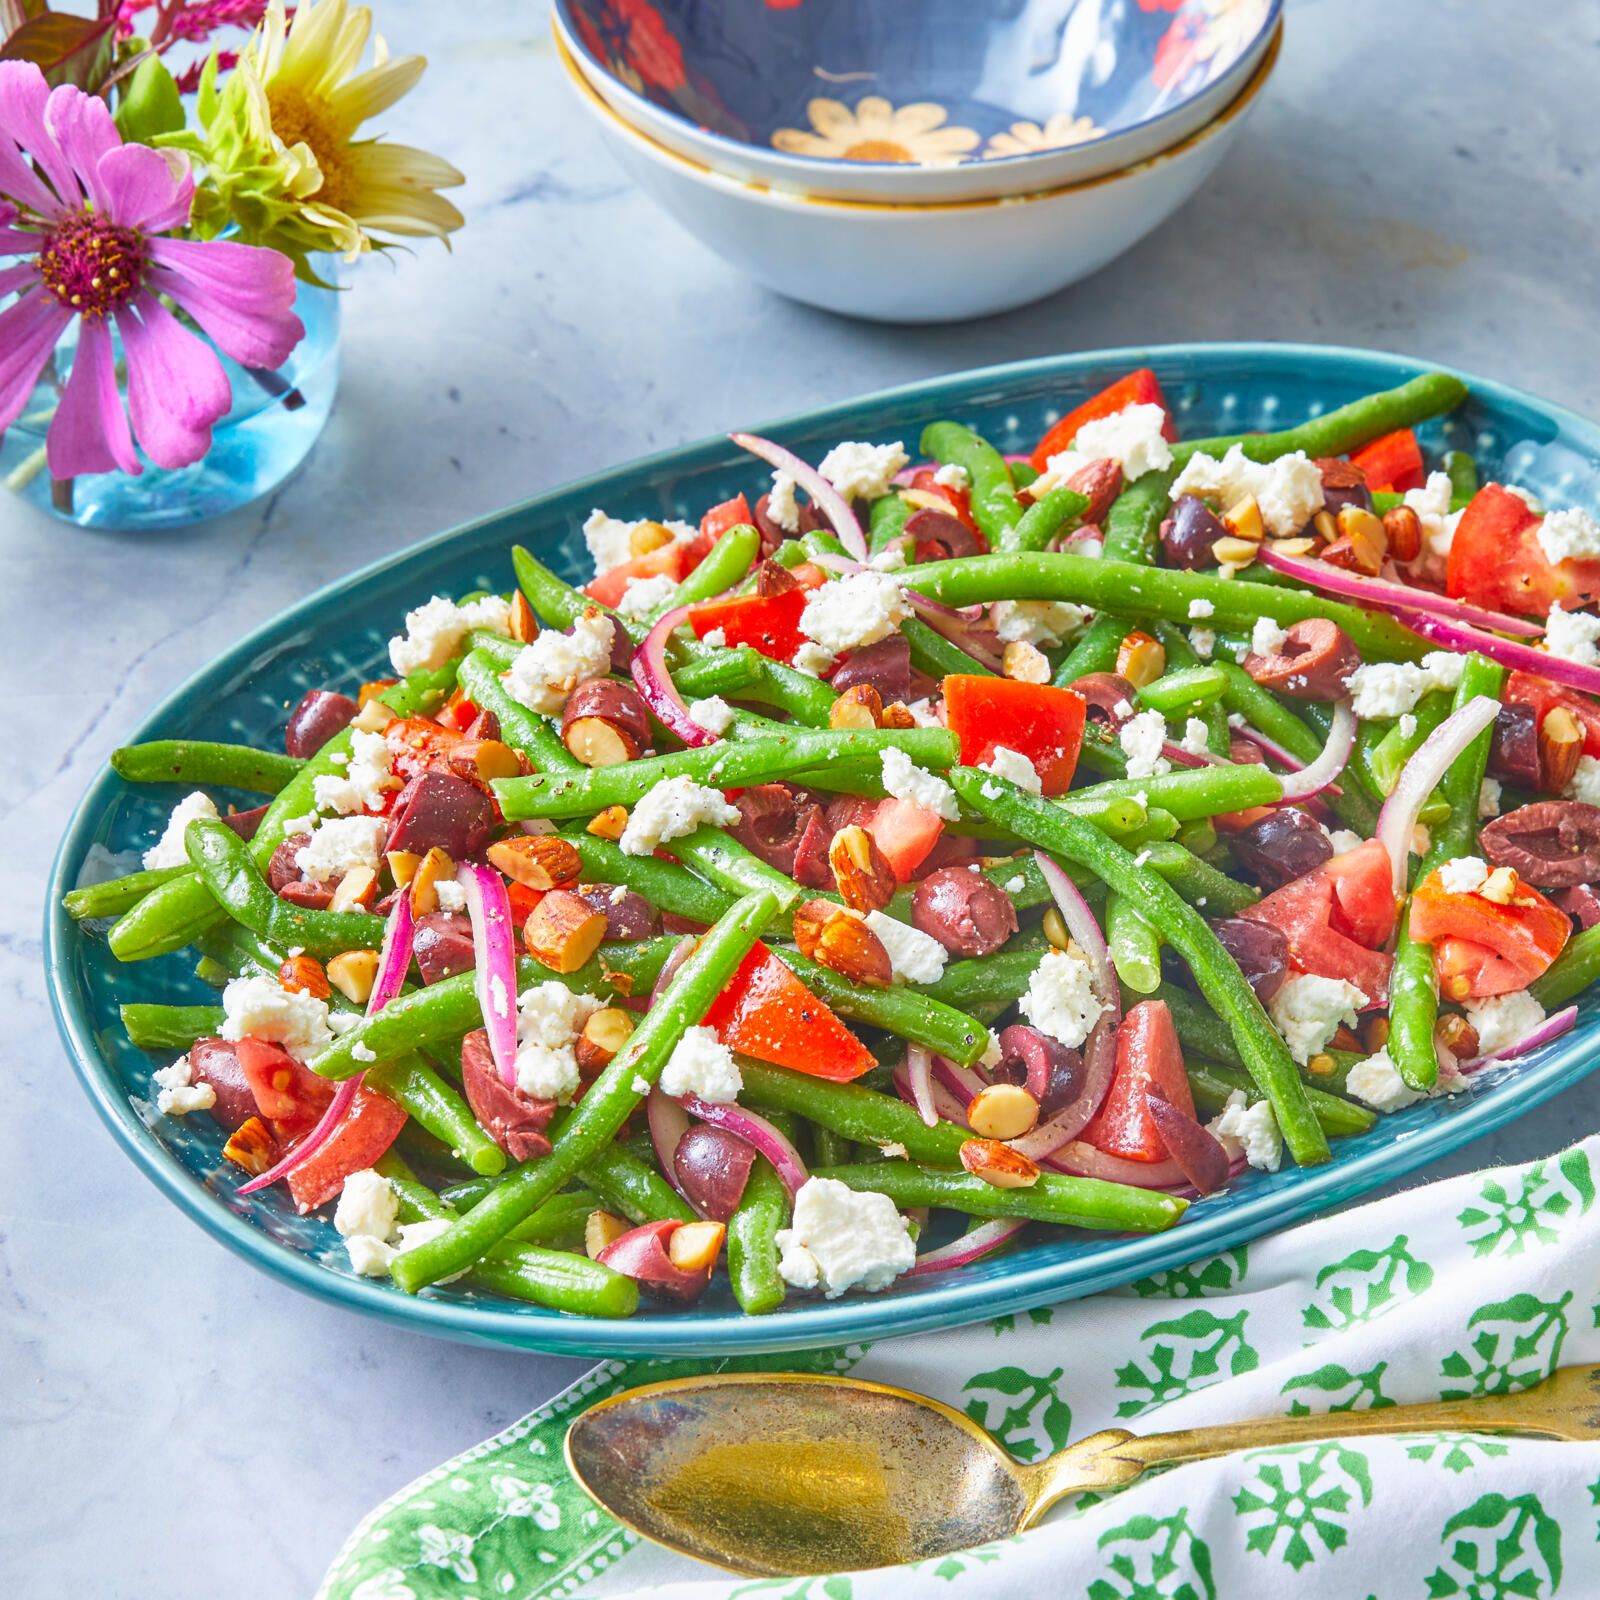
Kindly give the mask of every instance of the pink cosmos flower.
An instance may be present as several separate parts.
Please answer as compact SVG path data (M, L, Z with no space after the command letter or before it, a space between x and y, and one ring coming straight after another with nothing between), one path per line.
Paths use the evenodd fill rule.
M158 467L179 468L200 459L210 447L212 427L231 405L230 383L215 350L178 320L164 300L184 311L225 354L243 365L279 367L305 333L292 308L295 292L292 263L276 251L234 243L161 237L188 223L195 186L186 157L123 143L106 103L69 85L50 90L40 69L31 63L0 61L0 256L25 258L0 270L0 298L17 297L0 315L0 434L18 418L64 330L78 318L78 350L46 438L49 470L58 479L117 469L140 473L133 437ZM119 398L111 326L113 319L122 343L132 428Z

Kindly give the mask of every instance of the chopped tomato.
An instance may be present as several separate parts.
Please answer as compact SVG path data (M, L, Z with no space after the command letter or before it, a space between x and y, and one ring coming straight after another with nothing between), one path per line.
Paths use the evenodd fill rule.
M1462 513L1451 543L1446 579L1447 595L1490 609L1542 617L1557 603L1570 610L1600 594L1600 559L1549 561L1537 536L1543 518L1518 496L1495 482L1483 485Z
M254 1097L258 1110L282 1140L293 1139L311 1130L333 1098L336 1086L295 1059L279 1044L249 1034L237 1042L236 1053L239 1065Z
M1584 733L1584 754L1600 758L1600 706L1593 700L1575 691L1522 671L1513 671L1509 677L1504 696L1505 701L1527 704L1533 707L1541 724L1546 714L1557 705L1570 709L1579 721Z
M870 1051L800 979L763 944L757 943L703 1019L729 1049L813 1076L839 1082L855 1079L877 1064Z
M1397 916L1397 904L1392 885L1392 866L1387 848L1374 838L1325 862L1320 870L1332 881L1332 926L1369 949L1380 949L1394 932Z
M1193 1118L1196 1112L1177 1034L1168 1006L1162 1001L1142 1001L1128 1012L1118 1027L1114 1076L1101 1107L1079 1137L1103 1152L1126 1159L1150 1162L1166 1161L1170 1155L1149 1112L1147 1095L1153 1086L1174 1106Z
M1435 946L1435 966L1443 998L1458 1001L1509 993L1523 988L1548 968L1570 936L1571 924L1566 914L1532 886L1520 883L1512 903L1502 905L1477 893L1448 893L1437 869L1417 885L1412 897L1408 926L1411 937Z
M788 664L805 639L798 622L806 604L807 590L796 587L771 596L752 595L698 605L690 613L690 622L699 638L717 629L722 632L728 645L749 645L770 659Z
M909 487L944 500L958 519L977 536L986 549L987 544L972 518L970 508L970 494L968 490L941 483L936 480L937 468L924 466L913 470Z
M829 580L830 574L812 562L802 562L788 569L790 577L794 579L802 591L809 591L817 588Z
M1039 772L1045 795L1062 794L1070 787L1082 741L1086 707L1082 696L1070 689L979 675L948 675L943 681L947 726L959 736L962 764L972 766L990 761L997 746L1007 747L1027 757Z
M871 815L862 822L901 883L910 881L938 844L944 824L938 813L913 801L890 796L878 803Z
M1424 487L1425 475L1422 453L1414 432L1407 427L1374 440L1349 456L1351 464L1361 469L1371 490L1397 492Z
M1135 404L1156 404L1168 413L1163 432L1170 441L1176 438L1176 430L1158 380L1151 369L1139 368L1119 379L1077 407L1050 428L1032 454L1031 463L1038 472L1045 471L1050 457L1068 449L1079 431L1085 424L1117 413Z
M510 880L506 884L513 926L520 929L526 922L528 917L544 897L546 891L534 889L515 880Z
M458 688L435 716L439 724L450 731L465 734L480 715L480 709Z
M1290 966L1297 972L1348 980L1361 990L1370 1005L1386 998L1392 957L1368 948L1334 926L1335 894L1333 878L1321 867L1279 888L1242 912L1242 916L1277 927L1287 937Z
M358 1088L353 1101L328 1138L312 1155L289 1172L286 1182L298 1209L303 1215L337 1197L348 1175L371 1167L390 1148L408 1117L397 1104L364 1085Z
M390 751L394 769L404 779L409 780L430 769L445 767L450 754L463 740L461 733L426 717L395 718L384 728L384 739Z
M631 580L666 575L680 582L691 567L690 545L675 543L668 544L619 564L598 575L583 588L583 593L605 606L614 607L619 604Z
M742 493L711 508L702 517L700 523L700 537L704 544L701 556L726 532L734 527L742 525L754 526L754 518L746 496Z

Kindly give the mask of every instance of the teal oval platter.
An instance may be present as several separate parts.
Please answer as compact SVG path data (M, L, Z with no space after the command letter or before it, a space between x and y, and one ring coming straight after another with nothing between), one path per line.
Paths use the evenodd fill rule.
M1600 1006L1586 995L1571 1033L1519 1060L1483 1068L1464 1095L1412 1105L1358 1138L1335 1141L1333 1161L1321 1167L1244 1174L1166 1233L1147 1237L1030 1231L1016 1248L958 1270L832 1301L797 1298L766 1318L743 1315L721 1275L701 1302L680 1312L646 1308L625 1322L581 1319L447 1285L410 1298L386 1283L354 1276L328 1216L296 1216L281 1188L240 1200L212 1120L158 1116L150 1081L159 1060L136 1050L122 1034L116 1006L129 999L192 1003L210 996L183 955L122 967L109 956L102 926L75 926L60 907L64 892L126 869L159 832L177 792L170 786L131 788L107 769L93 782L71 818L51 872L43 941L49 992L62 1041L83 1088L123 1152L191 1219L260 1269L299 1289L376 1318L442 1337L568 1354L717 1356L823 1347L961 1325L1133 1282L1172 1269L1362 1195L1499 1128L1584 1077L1600 1059ZM706 506L765 484L764 468L723 438L708 439L613 469L461 527L351 574L264 624L178 688L126 740L195 736L278 747L286 710L310 686L344 687L387 672L385 643L408 609L430 596L510 586L509 545L521 541L574 582L589 574L580 525L595 505L624 518L696 518ZM978 429L1008 453L1026 451L1060 415L1133 366L1155 369L1186 437L1283 427L1428 369L1409 358L1350 349L1276 344L1213 344L1124 349L1050 358L938 378L808 411L759 428L813 461L840 438L914 441L925 422L951 416ZM1426 448L1471 450L1485 472L1527 486L1550 504L1600 510L1600 428L1562 408L1464 373L1473 393L1467 406L1421 430Z

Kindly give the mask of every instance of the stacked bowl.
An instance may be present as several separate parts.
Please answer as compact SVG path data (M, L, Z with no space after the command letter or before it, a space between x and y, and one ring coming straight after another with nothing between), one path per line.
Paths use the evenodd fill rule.
M712 250L784 294L832 310L888 321L923 322L978 316L1027 303L1096 271L1170 216L1216 170L1273 71L1281 44L1281 0L553 0L556 43L562 65L620 163L638 185Z

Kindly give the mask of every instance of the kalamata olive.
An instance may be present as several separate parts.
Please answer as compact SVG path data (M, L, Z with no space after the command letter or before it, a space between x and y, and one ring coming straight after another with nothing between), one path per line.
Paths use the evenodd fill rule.
M756 591L759 596L768 598L800 588L799 581L790 571L775 560L763 559L756 570Z
M674 1172L685 1196L707 1218L725 1223L738 1208L757 1152L747 1141L727 1129L704 1123L692 1125L679 1141L673 1157Z
M1369 511L1373 509L1372 496L1363 470L1342 458L1318 458L1315 463L1321 474L1323 482L1324 509L1335 515L1347 504Z
M770 496L764 495L757 500L753 510L755 524L762 536L762 553L769 554L787 539L815 531L832 532L832 526L820 508L806 501L799 501L797 527L793 533L785 529L774 520L770 512Z
M1537 790L1542 786L1542 771L1539 747L1539 716L1534 706L1520 702L1510 702L1500 705L1493 728L1488 764L1491 775L1520 787Z
M222 816L221 820L242 839L248 841L253 839L269 806L264 805L243 811L231 811Z
M639 892L620 886L603 884L582 886L578 890L580 898L603 914L607 920L605 938L609 941L636 941L651 937L657 929L657 915L654 907Z
M1173 504L1171 515L1160 526L1160 536L1164 554L1171 565L1191 570L1214 566L1218 563L1211 550L1214 543L1227 535L1227 528L1204 501L1191 494L1182 494Z
M1082 676L1071 683L1070 688L1085 700L1088 718L1105 722L1113 728L1118 727L1133 714L1136 690L1129 680L1111 672L1097 672Z
M342 694L320 689L314 689L307 692L291 713L285 731L285 747L288 755L297 758L307 758L315 754L328 740L341 731L359 714L357 702Z
M335 879L320 881L309 881L295 880L286 884L278 892L280 898L302 909L309 910L326 910L332 902L336 886Z
M1600 921L1600 890L1593 884L1586 883L1554 891L1550 898L1578 922L1580 928L1586 930Z
M693 1271L678 1267L671 1259L668 1248L671 1237L683 1224L674 1219L643 1223L627 1231L602 1250L597 1258L600 1263L637 1281L643 1291L654 1297L680 1302L692 1301L702 1294L710 1280L713 1265L708 1263L703 1270Z
M413 941L413 953L424 983L429 984L475 967L476 959L470 920L462 913L434 912L416 918Z
M1218 1139L1188 1111L1173 1104L1153 1080L1146 1088L1146 1106L1157 1133L1169 1154L1192 1186L1202 1195L1212 1193L1226 1182L1230 1165L1228 1155Z
M634 643L626 630L620 626L614 626L612 634L610 670L625 679L629 676L635 649Z
M1240 968L1242 973L1263 1003L1271 999L1282 986L1288 975L1288 941L1282 931L1273 925L1244 918L1227 918L1211 923L1212 931Z
M211 1114L220 1125L231 1131L258 1113L257 1102L239 1061L234 1042L215 1037L202 1037L194 1041L189 1052L192 1083L209 1083L217 1096Z
M579 683L568 698L563 711L562 725L564 735L575 722L588 718L598 718L619 728L640 750L650 743L651 727L648 707L636 688L608 677L600 677Z
M819 805L814 805L806 811L793 857L792 876L806 888L833 889L834 881L827 854L836 830L827 823L825 810Z
M739 821L732 830L739 842L769 865L786 874L794 875L797 848L813 815L821 818L821 808L802 791L787 783L776 782L756 785L742 792L733 803L739 813Z
M453 774L430 769L409 781L397 797L385 846L386 853L401 850L422 854L437 846L458 862L479 855L489 842L498 820L493 801L479 787Z
M479 708L477 714L465 731L465 737L471 741L500 741L502 734L500 719L494 711L486 708Z
M1065 481L1064 487L1085 497L1088 504L1080 520L1080 525L1100 523L1122 490L1124 475L1121 463L1113 458L1098 458L1087 463Z
M1051 1116L1068 1105L1082 1093L1086 1083L1080 1052L1026 1024L1016 1023L1002 1030L997 1040L1002 1058L989 1074L994 1082L1008 1082L1026 1086L1039 1102L1041 1118Z
M830 679L830 686L839 693L859 684L866 684L876 689L885 705L907 701L910 696L911 673L909 655L909 642L904 635L896 632L873 644L850 651Z
M1484 825L1479 837L1480 852L1495 866L1513 868L1521 879L1539 888L1566 888L1600 879L1600 807L1575 800L1536 801Z
M912 921L917 929L939 941L950 954L967 959L991 954L1019 929L1016 911L1008 895L988 878L962 866L950 866L928 873L918 884L913 896Z
M904 534L913 541L916 562L930 562L981 553L983 548L975 534L957 517L951 513L924 507L913 513L904 524Z
M1280 649L1268 655L1251 651L1242 664L1246 672L1261 685L1293 698L1315 701L1332 701L1346 694L1345 681L1361 663L1361 655L1350 637L1335 623L1325 618L1310 618L1292 624Z
M544 1131L555 1111L555 1102L536 1098L504 1082L493 1060L486 1031L478 1028L463 1037L461 1055L463 1089L470 1107L480 1124L513 1161L526 1161L548 1154L552 1146Z
M1310 872L1333 856L1333 847L1326 830L1304 811L1283 807L1230 835L1230 843L1239 862L1268 891Z
M284 839L276 848L267 865L266 875L269 886L277 893L281 893L286 884L300 881L301 872L296 859L298 852L310 843L310 833L298 833Z

